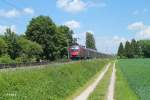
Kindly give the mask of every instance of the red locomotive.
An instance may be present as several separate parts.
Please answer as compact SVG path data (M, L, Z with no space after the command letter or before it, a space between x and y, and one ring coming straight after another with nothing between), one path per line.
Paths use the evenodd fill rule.
M108 55L100 53L96 50L87 48L83 47L85 46L78 45L74 45L69 48L69 53L70 59L84 59L99 58L103 58L107 56L108 56Z

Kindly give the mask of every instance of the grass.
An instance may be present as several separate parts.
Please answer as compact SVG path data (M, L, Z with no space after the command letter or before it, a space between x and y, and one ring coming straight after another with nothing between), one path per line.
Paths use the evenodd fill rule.
M110 79L112 72L112 70L113 68L111 63L111 67L110 65L109 69L106 73L103 78L98 85L94 91L90 96L88 99L89 100L106 100L107 96L107 92L110 81Z
M119 60L118 65L125 80L127 80L129 86L132 90L137 96L140 100L149 100L150 96L150 59L128 59L124 60ZM122 92L123 87L122 85L122 88L120 89Z
M100 71L100 72L98 72L83 85L83 86L78 88L73 94L66 98L66 100L72 100L77 96L81 94L88 86L92 84L94 80L95 80L104 68L101 70Z
M116 78L115 93L115 100L139 100L137 96L134 92L129 85L127 79L126 81L126 77L124 77L124 75L121 70L120 67L127 67L127 63L129 62L123 63L122 61L124 60L120 60L118 64L117 62L116 70L117 68L116 73Z
M52 100L63 100L74 93L77 89L81 87L91 78L98 72L103 69L104 65L109 61L107 60L93 60L89 61L81 61L70 64L58 65L53 66L49 66L41 68L34 69L36 68L25 69L7 70L9 71L0 72L0 99L5 100Z

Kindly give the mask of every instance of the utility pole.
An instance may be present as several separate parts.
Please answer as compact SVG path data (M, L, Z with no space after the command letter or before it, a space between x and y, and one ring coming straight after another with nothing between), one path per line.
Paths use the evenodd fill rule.
M69 40L67 38L67 49L68 59L70 59L69 47Z
M79 46L78 40L81 38L74 38L73 40L73 44L76 45L78 44Z

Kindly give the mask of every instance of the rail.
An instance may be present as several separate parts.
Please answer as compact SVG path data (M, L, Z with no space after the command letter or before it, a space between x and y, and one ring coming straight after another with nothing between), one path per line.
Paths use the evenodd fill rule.
M23 63L16 63L4 64L0 64L0 69L13 68L22 67L26 67L37 66L41 66L50 64L54 63L58 63L58 62L42 61L44 62L37 62ZM59 61L59 63L62 63L68 62L70 61Z

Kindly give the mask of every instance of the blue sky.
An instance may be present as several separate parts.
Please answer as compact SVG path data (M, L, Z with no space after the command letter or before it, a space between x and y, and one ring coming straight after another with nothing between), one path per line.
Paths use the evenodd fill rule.
M95 37L97 46L97 49L102 52L109 53L115 53L117 52L117 48L120 42L124 42L133 38L137 39L149 39L150 37L150 0L0 0L0 33L3 33L6 28L6 27L10 27L19 34L23 34L25 31L28 24L32 17L35 17L39 15L45 15L49 16L59 25L63 24L67 25L74 30L76 34L73 36L81 38L78 40L80 44L84 44L85 40L85 32L89 31L93 33Z

